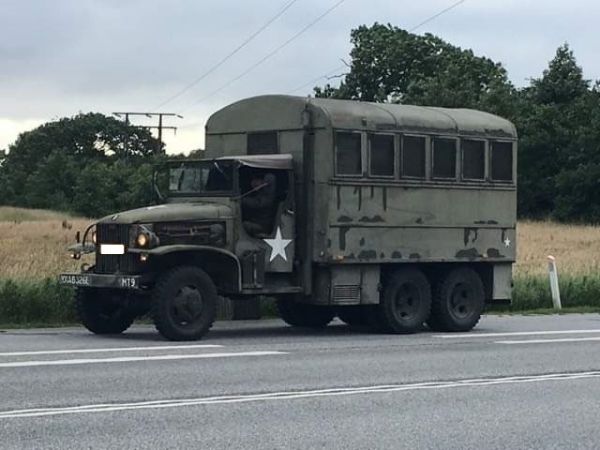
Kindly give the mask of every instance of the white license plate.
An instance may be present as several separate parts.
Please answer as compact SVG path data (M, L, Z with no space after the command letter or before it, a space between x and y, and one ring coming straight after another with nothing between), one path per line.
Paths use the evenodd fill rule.
M125 253L125 249L123 244L101 244L100 253L104 255L122 255Z
M61 275L60 278L61 283L66 284L68 284L78 286L90 286L90 279L88 276L82 275Z

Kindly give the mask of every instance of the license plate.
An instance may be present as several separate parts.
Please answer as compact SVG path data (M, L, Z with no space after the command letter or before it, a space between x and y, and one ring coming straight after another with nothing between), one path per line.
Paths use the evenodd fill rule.
M123 244L101 244L100 252L104 255L122 255L125 253L125 249Z
M61 284L66 284L80 286L90 286L91 282L90 281L90 277L85 275L61 275L60 280Z

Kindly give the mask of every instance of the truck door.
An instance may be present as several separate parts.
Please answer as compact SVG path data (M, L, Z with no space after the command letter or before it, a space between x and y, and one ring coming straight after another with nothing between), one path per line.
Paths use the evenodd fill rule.
M276 175L277 186L276 190L277 199L271 232L268 237L262 238L266 246L266 261L265 272L292 272L296 251L296 232L294 200L293 175L292 171L282 170Z

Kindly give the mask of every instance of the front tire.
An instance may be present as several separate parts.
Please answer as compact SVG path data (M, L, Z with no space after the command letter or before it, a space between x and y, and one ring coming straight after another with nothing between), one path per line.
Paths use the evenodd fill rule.
M434 294L431 316L427 323L431 330L441 332L466 332L474 328L479 321L485 305L484 299L485 295L483 283L476 271L467 267L462 267L453 270L440 280Z
M156 328L164 338L174 341L180 341L199 340L210 330L216 318L218 297L215 285L208 274L200 268L189 266L185 266L172 269L163 275L159 280L153 290L152 297L152 316Z
M122 292L115 290L95 288L83 288L77 287L75 293L75 309L78 317L83 326L91 332L98 335L119 334L128 329L133 323L135 319L135 313L130 309L126 299L126 294Z

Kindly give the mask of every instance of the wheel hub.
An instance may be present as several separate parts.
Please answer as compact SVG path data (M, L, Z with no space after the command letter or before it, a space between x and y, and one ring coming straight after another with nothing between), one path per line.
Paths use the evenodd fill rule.
M456 317L463 318L469 317L472 313L475 302L473 290L468 285L463 283L458 283L453 290L450 301L451 310Z
M202 296L198 290L190 286L186 286L181 289L179 293L175 298L173 302L173 311L176 318L182 323L189 323L201 316L203 309L203 300Z
M405 282L398 290L394 304L395 305L394 312L396 316L399 320L408 320L419 311L420 297L420 293L416 286Z

